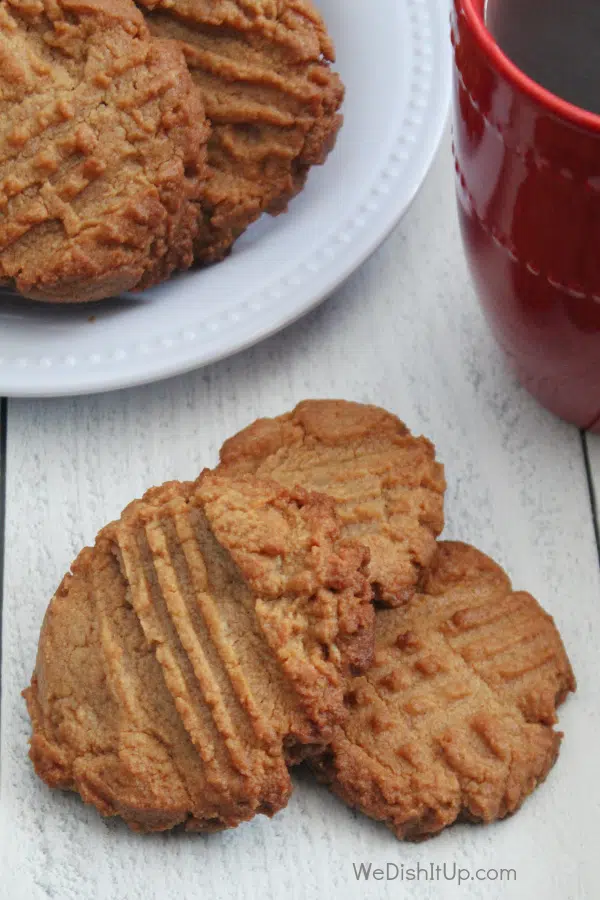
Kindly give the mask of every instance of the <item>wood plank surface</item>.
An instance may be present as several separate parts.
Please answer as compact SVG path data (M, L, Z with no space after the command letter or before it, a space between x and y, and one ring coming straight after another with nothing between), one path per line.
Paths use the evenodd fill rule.
M599 891L594 859L600 796L596 749L600 744L600 695L596 660L600 618L600 575L580 433L543 412L514 381L487 330L468 278L456 222L449 143L446 139L425 186L407 216L383 247L329 300L303 320L263 344L202 371L153 386L93 398L9 402L1 744L0 897L67 900L167 898L357 898L367 896L477 898L589 899ZM213 465L221 441L256 416L278 414L311 395L341 397L380 404L399 414L414 431L432 437L448 470L447 535L472 542L505 565L517 586L531 590L557 619L579 680L579 691L560 714L566 737L559 762L547 782L513 819L487 828L459 826L422 845L401 844L384 828L349 810L301 773L290 806L272 821L261 817L234 832L211 836L134 836L120 822L105 823L76 797L48 791L34 776L26 757L29 725L20 692L30 677L40 625L48 600L78 550L133 497L164 479L195 477L203 466ZM421 874L418 882L357 882L352 865L449 865L435 885ZM516 882L480 882L476 869L516 869ZM469 869L474 878L459 886L452 864ZM589 449L596 472L600 473L600 443L593 441Z

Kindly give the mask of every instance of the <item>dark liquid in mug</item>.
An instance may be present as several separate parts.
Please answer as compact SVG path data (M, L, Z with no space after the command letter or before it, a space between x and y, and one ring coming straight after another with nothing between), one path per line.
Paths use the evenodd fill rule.
M526 74L541 85L565 100L588 111L600 114L600 0L487 0L485 13L487 27L505 54Z

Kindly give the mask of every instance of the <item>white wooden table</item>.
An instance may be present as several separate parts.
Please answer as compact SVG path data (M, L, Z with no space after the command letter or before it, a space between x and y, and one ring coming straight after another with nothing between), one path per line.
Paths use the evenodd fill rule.
M5 405L5 497L0 799L0 898L55 898L61 900L168 898L356 898L366 896L584 900L600 896L596 841L600 827L599 712L600 577L593 488L600 494L600 439L586 436L548 415L515 383L485 327L468 278L456 222L448 138L425 185L408 215L374 257L319 309L283 333L225 362L168 382L125 392L70 400L10 401ZM34 776L26 758L29 725L20 692L30 677L41 620L48 600L77 551L136 494L166 479L195 477L203 466L214 464L221 440L257 416L281 413L302 397L341 397L380 404L399 414L414 431L430 435L448 469L447 535L473 542L505 565L517 586L533 591L557 619L579 680L579 690L560 715L566 735L560 759L549 780L512 820L487 828L460 826L423 845L400 844L386 829L350 811L303 775L289 807L271 822L261 817L234 832L209 837L175 836L136 837L117 821L107 824L75 797L48 791ZM365 862L411 866L448 863L471 869L515 869L516 882L438 880L357 882L352 865Z

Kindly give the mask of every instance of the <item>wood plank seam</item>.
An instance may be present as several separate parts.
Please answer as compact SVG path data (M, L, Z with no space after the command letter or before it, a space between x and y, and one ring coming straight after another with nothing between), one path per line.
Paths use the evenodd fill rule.
M599 516L600 512L598 500L595 487L590 456L587 432L581 430L582 447L587 480L589 489L592 518L599 564L600 566L600 520Z
M0 405L0 698L2 685L2 653L3 631L2 627L3 619L4 573L5 539L6 484L6 461L7 439L7 413L8 403L7 398L0 398ZM2 724L2 709L0 704L0 729Z

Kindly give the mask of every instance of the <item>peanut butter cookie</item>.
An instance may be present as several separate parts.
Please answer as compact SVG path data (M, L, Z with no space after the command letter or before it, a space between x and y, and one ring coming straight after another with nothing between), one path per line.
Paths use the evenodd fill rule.
M260 419L226 442L221 449L219 471L230 473L249 473L273 479L289 487L298 485L327 494L334 499L346 535L359 540L370 549L370 577L378 600L389 606L401 605L412 596L421 573L429 564L436 550L436 538L444 528L443 502L445 483L442 466L435 461L434 446L423 437L415 438L397 417L378 407L336 400L310 400L299 404L292 412L274 419Z
M51 787L74 790L106 816L120 815L136 831L157 831L184 824L188 830L209 831L235 826L259 813L271 815L285 806L292 788L285 762L297 761L331 738L333 728L345 714L343 702L344 673L365 667L372 660L374 615L364 568L365 550L339 541L339 528L329 500L251 478L231 479L206 473L194 484L171 483L151 491L125 510L120 520L102 530L94 547L83 550L50 603L42 630L34 676L25 694L33 725L30 755L39 776Z
M208 149L209 175L205 183L200 230L196 243L196 258L203 262L214 262L226 255L235 239L265 211L275 215L285 210L290 200L302 189L311 166L323 163L334 145L342 120L339 111L344 91L339 77L329 68L335 52L320 15L309 0L139 0L153 34L180 42L195 83L199 88L212 126Z
M512 592L510 581L500 567L474 548L458 543L442 543L423 589L406 607L377 613L375 663L366 674L349 679L346 701L349 718L337 728L331 746L316 765L318 773L346 803L387 824L399 838L418 839L433 835L460 819L488 823L514 812L548 773L556 759L562 735L554 730L556 708L575 687L574 676L554 622L528 593Z
M137 7L127 0L1 0L0 13L0 279L27 297L57 302L74 302L94 300L158 282L193 262L192 245L198 230L198 206L204 173L208 130L200 95L193 84L180 50L173 44L152 38Z

